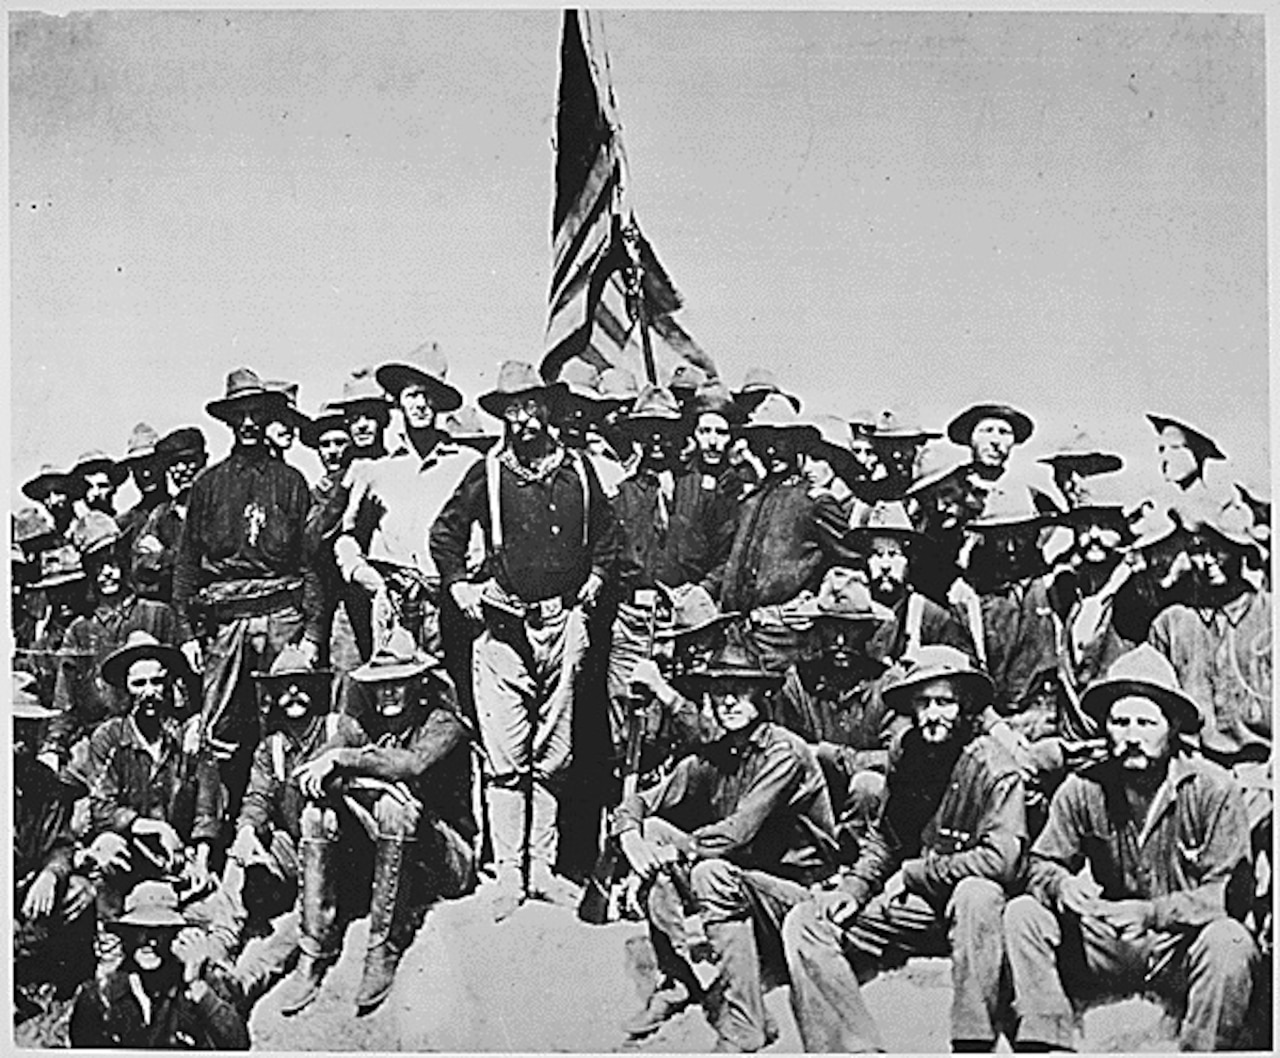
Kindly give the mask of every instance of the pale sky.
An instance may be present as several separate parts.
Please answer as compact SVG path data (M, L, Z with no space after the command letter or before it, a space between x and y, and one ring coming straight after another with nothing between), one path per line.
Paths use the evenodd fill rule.
M1136 464L1154 460L1144 410L1181 416L1209 431L1234 459L1236 477L1269 493L1264 43L1261 15L673 12L606 11L604 21L631 174L631 204L688 305L681 318L735 387L750 365L769 365L817 412L915 405L934 429L975 399L1007 400L1037 419L1033 446L1052 446L1072 419L1110 437ZM468 398L488 387L502 358L539 359L545 325L559 12L350 11L106 12L59 17L10 13L11 500L43 461L67 466L90 447L121 455L133 423L203 426L219 456L230 435L203 412L233 366L300 381L306 411L337 395L350 367L395 359L429 337L440 341Z

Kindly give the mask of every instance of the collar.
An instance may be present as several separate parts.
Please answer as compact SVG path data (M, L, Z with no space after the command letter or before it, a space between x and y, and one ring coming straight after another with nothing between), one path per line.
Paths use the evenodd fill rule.
M161 757L176 741L176 722L170 717L162 718L159 737L156 743L148 742L139 729L132 711L126 718L125 729L132 744L136 747L150 753L153 746L158 747Z
M1139 846L1144 843L1157 823L1176 803L1178 788L1193 779L1196 773L1189 757L1176 751L1170 760L1166 777L1157 790L1147 813L1146 819L1142 821L1138 838Z
M94 616L103 620L128 611L136 600L136 595L130 591L121 594L117 603L111 604L99 602L94 606Z
M550 456L536 468L530 467L521 461L515 454L513 449L504 445L497 457L499 463L505 466L523 483L539 482L551 478L564 463L567 457L566 448L557 442Z

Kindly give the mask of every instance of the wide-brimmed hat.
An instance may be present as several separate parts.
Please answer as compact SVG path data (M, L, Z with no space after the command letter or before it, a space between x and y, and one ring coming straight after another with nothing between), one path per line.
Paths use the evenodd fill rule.
M60 715L60 710L49 708L41 704L38 695L31 690L31 681L18 678L22 674L14 673L12 679L11 716L13 720L40 721Z
M816 432L816 437L811 438L807 450L817 458L827 460L841 477L858 472L859 467L850 447L852 436L848 423L840 417L832 414L815 414L810 417L810 423Z
M676 686L699 687L720 681L735 680L755 683L768 687L778 687L782 682L785 674L764 668L748 647L742 635L731 632L704 666L674 676L672 681Z
M1124 544L1132 543L1136 538L1133 525L1133 509L1137 506L1122 492L1114 477L1102 477L1097 484L1090 485L1081 499L1062 513L1059 520L1065 525L1075 527L1087 524L1098 524L1110 526L1121 532Z
M329 705L329 693L334 671L327 669L319 670L312 668L305 655L297 645L289 644L280 651L267 672L256 671L251 674L253 680L257 682L261 692L270 694L290 683L303 684L311 693L311 702L314 709L327 710Z
M300 387L298 383L284 380L264 380L263 385L269 391L283 394L286 404L285 412L288 418L299 431L305 428L310 422L310 418L298 408L298 396Z
M818 431L812 424L800 418L796 407L784 395L777 393L769 393L757 404L751 418L742 429L749 434L770 431L786 431L801 434L806 441L819 437Z
M1158 434L1162 433L1167 427L1173 427L1181 431L1200 463L1210 459L1223 460L1227 458L1214 441L1201 431L1177 419L1149 413L1146 416Z
M623 367L611 366L603 370L598 381L598 388L602 399L620 407L632 404L639 395L640 389L635 376L631 371Z
M386 392L375 377L371 366L361 366L352 371L343 384L342 398L328 403L340 412L357 405L372 403L381 407L383 411L389 413L390 403Z
M603 398L599 390L600 373L598 369L586 361L576 357L566 362L561 368L557 380L565 385L568 395L593 404L601 402Z
M501 419L508 403L519 398L538 396L548 401L554 414L567 392L567 387L561 382L547 383L532 364L522 361L508 360L501 364L494 389L478 397L478 404L486 412Z
M316 416L310 418L300 431L300 439L305 446L314 449L318 448L320 439L325 433L336 431L346 434L346 421L343 411L332 402L325 402L320 408Z
M12 515L12 539L15 544L25 545L54 535L57 530L52 518L42 506L22 507Z
M84 482L79 477L59 469L50 464L44 464L36 476L22 485L22 493L36 502L43 502L52 491L61 492L74 499L84 494Z
M737 611L722 612L709 593L699 585L693 585L678 595L661 585L672 605L673 623L669 629L659 629L656 633L656 639L678 639L732 623L743 615Z
M963 708L969 712L978 712L991 702L995 687L990 678L967 653L956 648L939 644L921 646L912 657L903 657L886 675L883 691L883 699L888 707L899 712L909 711L912 690L935 679L946 677L965 689Z
M679 403L671 391L657 386L647 386L641 391L628 415L619 422L619 428L629 435L643 434L658 431L670 434L680 434L688 431L689 423L682 415Z
M718 414L733 426L739 426L746 418L745 409L737 402L724 383L719 378L707 382L698 389L687 407L690 413L695 417L704 413Z
M781 389L772 370L762 367L751 367L746 373L741 387L733 393L735 400L749 412L755 408L766 398L771 395L782 396L792 407L793 411L798 414L801 409L801 401L798 397Z
M815 619L835 619L865 625L869 634L882 624L894 619L890 609L872 599L865 577L860 573L845 567L832 567L825 573L816 596L793 609L794 616Z
M83 517L76 520L72 525L69 532L71 542L80 552L82 556L87 556L103 549L114 546L119 542L121 535L117 522L110 516L100 511L90 509Z
M860 408L850 413L845 417L845 421L849 426L851 433L864 436L869 436L875 432L877 417L870 409Z
M288 401L287 394L280 389L271 389L250 367L234 368L226 377L224 397L206 403L206 411L210 416L226 423L230 423L230 417L237 406L247 400L255 398L266 398L278 403L281 407L287 407ZM154 441L151 450L147 455L154 453Z
M85 575L79 551L69 542L61 545L41 551L39 557L39 578L30 586L32 590L55 587L84 579Z
M475 405L465 405L456 411L448 413L442 418L442 427L451 440L458 444L472 448L482 452L486 451L501 439L498 434L486 432Z
M423 386L431 396L432 406L439 412L456 410L463 404L462 393L446 381L448 369L447 361L437 342L427 341L414 350L402 361L387 363L378 367L375 374L379 384L395 399L406 385L413 384Z
M905 504L902 500L881 500L870 504L862 504L855 510L852 527L848 535L848 543L857 550L865 550L876 537L891 537L900 540L905 547L917 552L937 546L932 539L914 526L907 512Z
M153 635L141 630L131 631L124 644L108 655L102 662L101 671L104 681L118 688L123 687L129 669L135 661L145 659L154 659L163 663L174 680L185 679L189 673L186 659L180 650L175 647L160 643Z
M159 440L155 447L155 453L169 461L185 456L203 456L207 454L206 441L203 431L196 426L185 426L174 429Z
M1252 531L1254 526L1254 517L1251 508L1241 500L1233 498L1200 520L1193 526L1189 525L1193 530L1225 542L1239 549L1259 554L1258 543Z
M81 455L69 473L74 476L83 478L92 473L106 473L113 486L119 486L128 478L128 468L100 450L93 449Z
M1149 644L1144 643L1117 658L1103 677L1090 684L1081 699L1081 709L1102 725L1112 703L1123 697L1140 697L1156 702L1169 719L1180 731L1193 734L1202 726L1201 713L1195 702L1183 692L1173 666L1165 656Z
M126 443L126 449L125 454L121 462L126 464L137 460L147 459L155 454L155 450L160 438L158 432L146 422L138 422L131 431Z
M666 387L677 395L686 394L692 396L701 387L709 381L709 376L701 367L687 360L682 360L674 366Z
M421 675L435 665L434 659L418 648L411 634L402 628L396 627L386 642L375 651L368 662L350 672L350 678L361 683L369 683L406 680Z
M898 410L884 409L875 417L872 435L876 439L892 441L896 440L922 443L928 440L938 439L943 435L939 432L925 429L921 423L920 417L914 408L903 407Z
M982 514L965 524L969 528L980 530L1013 530L1042 528L1056 521L1062 512L1047 494L1030 485L1010 483L1008 487L998 486L989 493Z
M1057 467L1069 468L1084 477L1089 477L1116 472L1123 468L1123 460L1120 455L1104 451L1089 433L1078 426L1073 426L1065 439L1056 446L1052 454L1040 458L1038 462Z
M109 929L116 930L122 928L164 928L181 929L187 925L187 921L179 911L179 900L174 888L170 883L159 881L143 881L136 884L125 900L124 912L120 917L106 924Z
M999 419L1008 423L1014 432L1014 444L1024 443L1034 431L1034 423L1028 415L1008 405L993 403L975 404L958 415L947 426L947 437L953 442L960 445L968 445L974 428L984 419Z

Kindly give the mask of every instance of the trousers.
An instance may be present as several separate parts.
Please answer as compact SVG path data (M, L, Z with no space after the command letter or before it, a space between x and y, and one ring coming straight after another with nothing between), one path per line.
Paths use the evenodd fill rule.
M1076 1015L1063 982L1064 970L1077 996L1150 992L1186 1000L1178 1037L1181 1050L1208 1051L1232 1048L1245 1022L1258 952L1246 928L1234 919L1221 918L1197 930L1175 932L1152 930L1134 944L1120 939L1100 920L1069 915L1059 916L1029 894L1012 899L1004 913L1004 927L1019 1024L1017 1042L1071 1048Z
M892 902L878 895L844 928L831 923L811 902L790 913L783 927L783 940L792 986L791 1003L806 1052L859 1052L884 1051L884 1042L861 994L861 984L872 979L888 960L911 955L951 956L953 987L951 1039L994 1043L994 1025L1004 953L1000 927L1005 898L1001 885L988 879L966 878L958 883L943 909L914 894Z

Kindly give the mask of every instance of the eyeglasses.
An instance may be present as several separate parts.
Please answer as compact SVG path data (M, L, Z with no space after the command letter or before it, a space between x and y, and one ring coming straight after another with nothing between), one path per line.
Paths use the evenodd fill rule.
M521 419L540 417L542 412L542 404L537 398L527 398L523 400L514 400L508 403L503 409L503 418L509 422L515 422Z

